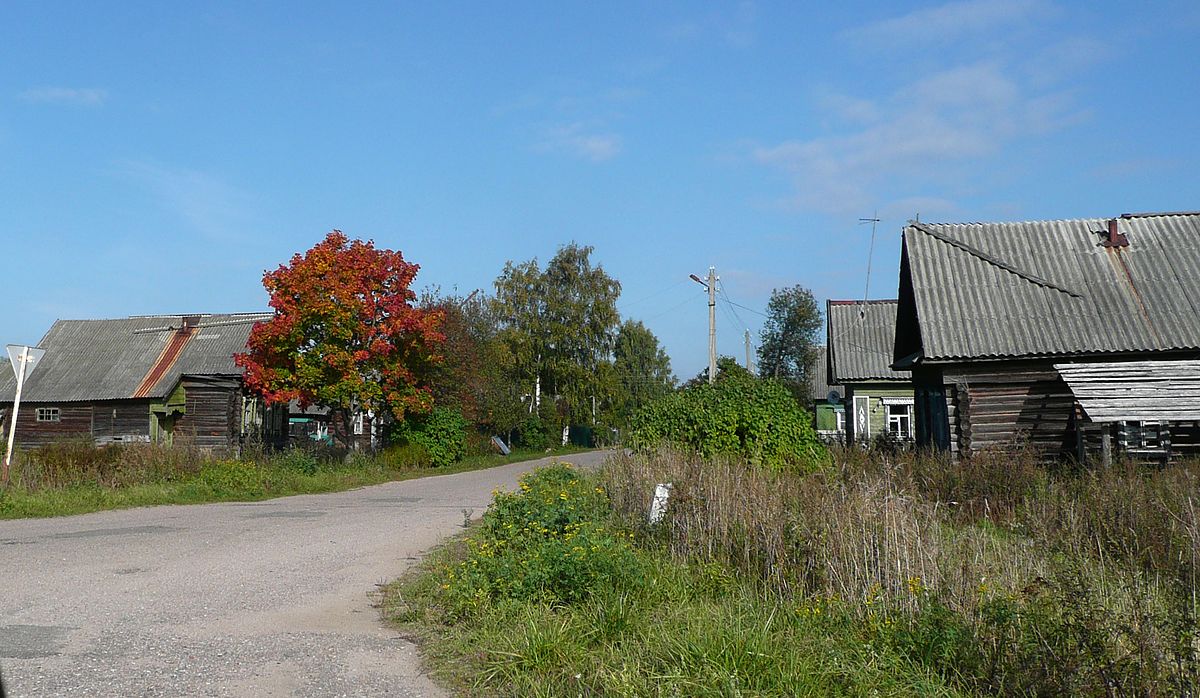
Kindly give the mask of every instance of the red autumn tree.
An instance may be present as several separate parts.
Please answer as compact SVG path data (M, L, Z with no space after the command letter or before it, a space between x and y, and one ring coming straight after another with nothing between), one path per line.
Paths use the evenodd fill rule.
M438 359L436 351L444 338L439 331L440 314L416 307L411 285L420 266L405 261L399 251L376 249L372 241L350 240L337 229L302 256L296 253L288 263L263 276L275 317L252 328L246 353L234 356L236 363L245 369L246 386L272 404L297 400L303 405L329 407L349 435L354 410L369 410L401 420L406 413L428 411L433 399L424 379Z

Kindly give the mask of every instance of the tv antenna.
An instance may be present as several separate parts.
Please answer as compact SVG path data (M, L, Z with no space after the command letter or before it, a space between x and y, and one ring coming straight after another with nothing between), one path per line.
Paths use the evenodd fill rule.
M877 216L877 209L871 217L863 218L858 219L860 226L871 222L871 236L869 248L866 278L863 302L864 307L869 297L869 287L873 254L873 249L875 241L877 223L881 221ZM861 318L865 318L865 308L860 307L859 313Z

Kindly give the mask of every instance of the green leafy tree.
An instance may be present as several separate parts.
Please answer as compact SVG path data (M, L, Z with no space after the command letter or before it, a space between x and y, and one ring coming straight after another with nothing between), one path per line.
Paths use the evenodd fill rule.
M446 339L441 352L444 360L431 372L430 386L436 404L456 407L474 428L485 433L503 435L510 441L514 430L524 421L527 415L522 402L520 386L514 379L514 363L507 344L501 339L492 310L492 301L477 291L463 297L455 295L443 296L438 289L429 289L423 295L421 306L444 315L441 330Z
M495 284L496 293L492 307L513 360L515 377L539 403L548 395L562 401L561 410L566 420L577 423L591 420L592 400L602 389L598 376L602 366L612 355L619 318L616 301L620 293L620 284L589 258L594 248L571 243L560 248L543 271L536 259L518 264L509 261Z
M767 319L761 332L758 353L759 376L783 379L793 386L810 386L815 359L813 350L823 323L820 309L811 291L797 285L789 288L776 289L772 292L767 307Z
M668 393L674 388L676 380L671 370L670 359L660 345L656 336L641 321L627 320L621 325L616 338L612 371L613 384L612 389L613 411L618 423L624 424L637 410Z
M289 263L263 275L274 313L270 320L256 324L250 334L247 352L235 356L236 363L245 369L246 386L273 404L297 399L301 404L328 407L340 420L344 436L349 434L354 411L369 410L400 420L408 413L429 411L433 396L425 381L439 358L436 352L444 338L438 330L442 314L415 306L416 295L410 288L419 267L404 260L401 252L376 248L371 241L352 240L336 229L304 255L295 254Z

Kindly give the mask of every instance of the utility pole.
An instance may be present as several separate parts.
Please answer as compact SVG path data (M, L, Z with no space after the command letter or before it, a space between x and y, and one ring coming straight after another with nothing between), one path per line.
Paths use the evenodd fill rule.
M716 296L716 283L718 278L715 271L715 267L710 266L706 282L693 273L688 277L706 288L708 292L709 324L709 358L708 381L711 385L716 380L716 335L715 318Z
M709 339L709 384L715 383L717 369L716 362L717 353L716 346L716 328L715 324L716 290L716 283L717 279L715 267L710 266L708 275Z
M746 361L745 365L748 372L754 374L751 355L751 345L750 332L746 328L744 336L746 357Z

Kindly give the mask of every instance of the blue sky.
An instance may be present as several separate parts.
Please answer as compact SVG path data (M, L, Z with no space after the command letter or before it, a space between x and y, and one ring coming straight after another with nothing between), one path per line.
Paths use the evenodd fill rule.
M487 290L507 259L547 258L570 239L595 247L595 259L623 283L622 312L646 322L662 340L682 378L706 365L707 317L704 290L686 278L715 264L731 301L761 311L772 288L802 283L821 299L863 296L871 229L857 220L879 212L870 296L895 297L900 226L909 218L950 221L1099 217L1135 211L1199 209L1200 6L1193 2L1133 3L970 0L943 4L843 3L394 3L6 3L0 6L0 223L7 297L0 305L0 343L36 342L55 319L265 308L260 276L335 228L398 250L422 266L417 285ZM723 305L718 313L719 350L741 358L743 325L757 334L760 316Z

